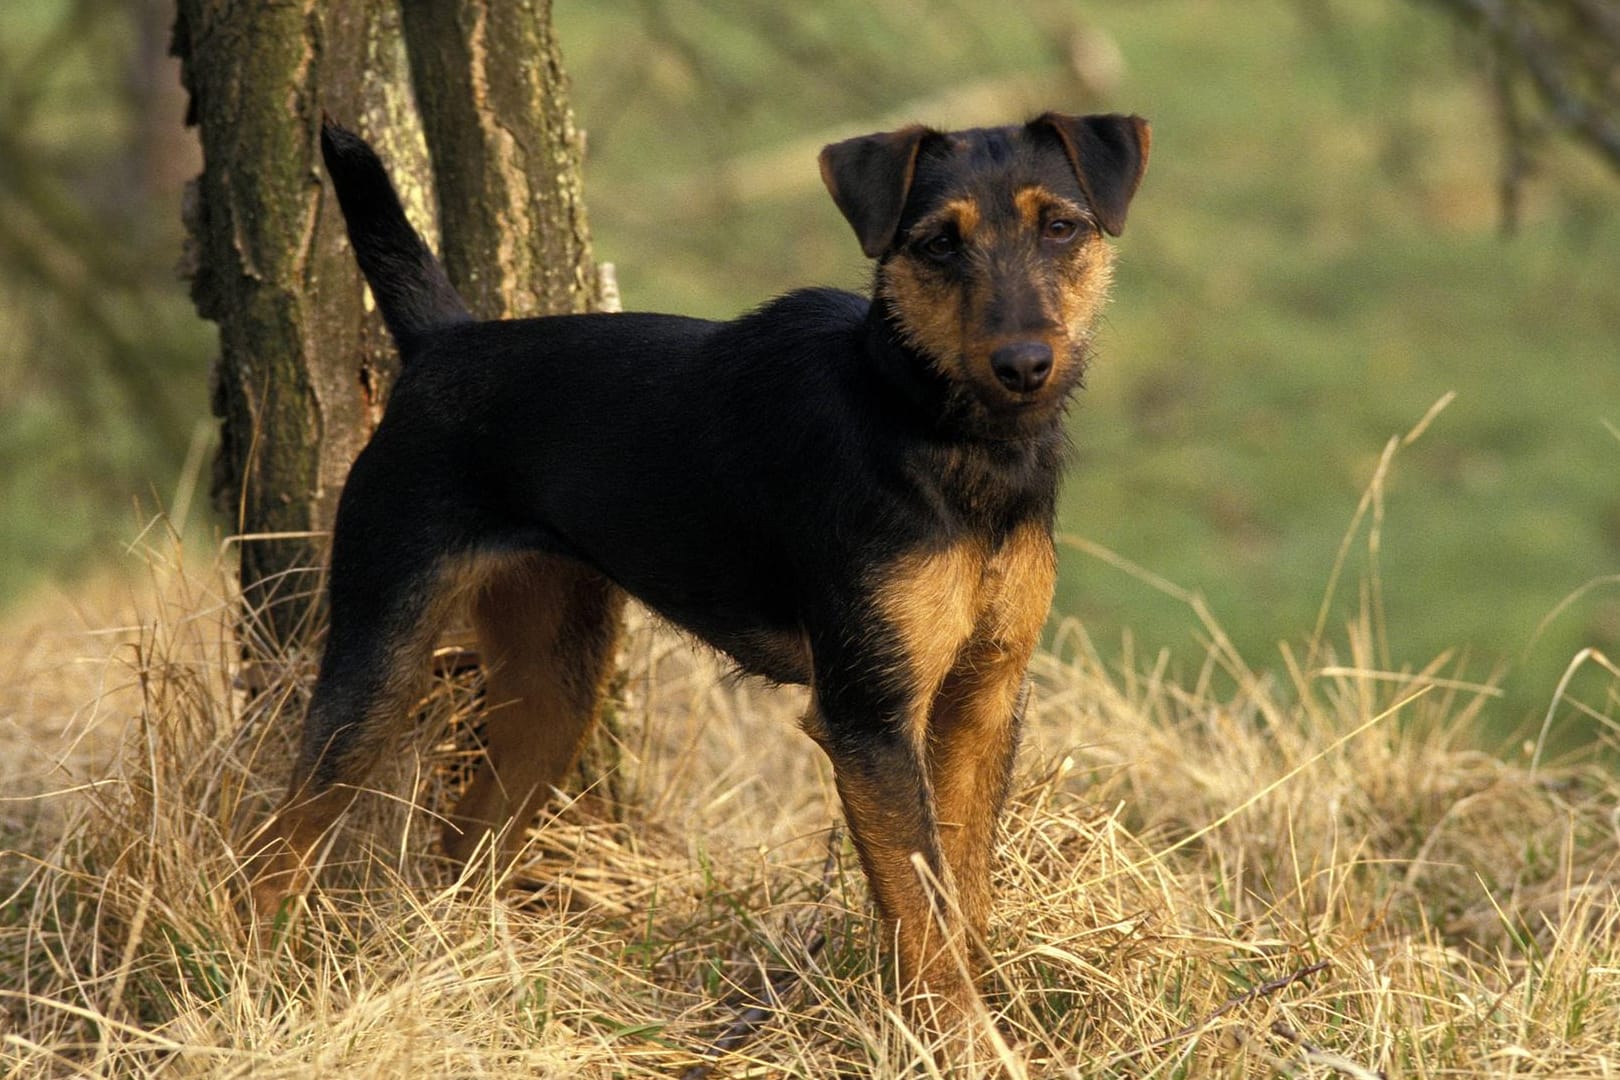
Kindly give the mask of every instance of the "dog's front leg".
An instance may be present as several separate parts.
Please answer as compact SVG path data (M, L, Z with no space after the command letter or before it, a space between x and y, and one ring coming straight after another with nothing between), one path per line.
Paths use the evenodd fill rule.
M941 689L929 727L929 766L945 859L951 870L964 930L971 948L980 950L987 939L992 902L991 875L998 822L1006 796L1017 748L1024 703L1023 682L1027 656L984 647L972 647Z
M877 905L894 943L903 999L911 1017L922 1029L948 1035L954 1062L977 1056L984 1043L972 950L940 828L939 810L930 769L929 721L937 696L974 632L981 612L985 563L982 547L967 542L912 551L875 566L853 592L827 589L828 607L812 612L812 644L815 704L806 728L830 757L844 812Z
M955 1028L972 1011L975 995L956 908L950 870L944 856L926 763L922 726L900 713L877 723L844 715L818 694L818 706L806 726L831 759L844 814L874 898L894 946L903 997L911 1001L914 1017Z
M983 606L973 633L943 683L935 701L927 732L929 771L946 861L951 869L965 930L973 946L982 944L987 936L991 906L991 872L998 821L1010 782L1025 700L1026 672L1048 611L1055 578L1055 555L1049 533L1036 522L1018 531L994 554L987 568Z

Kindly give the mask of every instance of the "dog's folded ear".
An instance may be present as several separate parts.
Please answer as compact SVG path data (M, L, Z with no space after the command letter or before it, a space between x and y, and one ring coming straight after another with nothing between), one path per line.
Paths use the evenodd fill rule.
M838 207L854 229L865 255L875 258L887 250L893 242L915 171L918 149L931 129L914 125L897 131L861 136L825 146L819 157L822 179Z
M1150 127L1140 116L1113 114L1073 116L1049 112L1030 122L1030 129L1046 128L1056 133L1101 226L1109 235L1118 236L1122 230L1128 205L1135 193L1147 165L1150 145Z

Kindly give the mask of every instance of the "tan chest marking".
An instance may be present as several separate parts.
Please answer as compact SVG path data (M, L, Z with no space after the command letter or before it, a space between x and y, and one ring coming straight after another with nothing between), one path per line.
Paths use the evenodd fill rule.
M914 698L924 712L951 670L966 658L977 664L1008 655L1023 663L1037 639L1049 609L1056 570L1052 541L1043 526L1033 523L1018 530L995 551L981 541L966 541L942 549L907 553L886 568L878 593L880 610L900 642Z

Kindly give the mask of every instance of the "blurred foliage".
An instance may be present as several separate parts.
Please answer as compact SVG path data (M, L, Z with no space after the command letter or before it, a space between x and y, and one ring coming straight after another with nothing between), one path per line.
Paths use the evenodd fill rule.
M66 577L132 534L136 497L149 513L159 501L174 505L176 475L205 412L208 330L194 318L174 271L179 255L179 197L182 184L196 168L195 152L182 128L167 52L166 4L80 0L74 3L11 4L0 8L0 503L8 508L0 532L0 603L43 575Z
M1568 660L1586 646L1620 654L1620 553L1620 408L1620 194L1605 133L1617 122L1611 4L1597 0L1258 0L1238 6L1191 0L1107 4L947 2L760 4L737 0L560 0L555 14L588 147L587 194L599 257L615 261L627 307L726 317L783 289L814 282L863 288L869 269L819 184L813 156L821 141L918 119L953 126L999 122L1042 108L1136 110L1155 122L1154 160L1122 241L1119 284L1091 385L1074 411L1075 464L1061 525L1205 597L1246 654L1260 664L1314 626L1339 543L1388 439L1407 430L1445 393L1458 395L1421 440L1402 451L1385 492L1377 565L1391 663L1420 664L1453 649L1476 677L1509 662L1507 722L1540 714ZM165 501L204 401L211 333L194 321L177 282L179 181L195 170L176 111L161 115L163 4L60 0L0 8L0 491L11 511L0 535L0 600L41 571L66 570L128 531L128 498L152 485ZM1058 611L1081 616L1101 650L1147 666L1161 647L1196 662L1198 625L1181 602L1079 551L1065 551ZM1374 569L1363 538L1328 617L1333 628L1368 596L1356 585ZM1608 690L1576 682L1588 702L1614 713ZM1600 581L1541 626L1567 594ZM153 180L153 165L190 163Z
M1611 0L1425 0L1452 15L1471 31L1480 49L1480 62L1487 71L1504 145L1501 185L1504 221L1510 229L1516 225L1521 190L1541 144L1554 134L1568 134L1620 170L1620 7Z

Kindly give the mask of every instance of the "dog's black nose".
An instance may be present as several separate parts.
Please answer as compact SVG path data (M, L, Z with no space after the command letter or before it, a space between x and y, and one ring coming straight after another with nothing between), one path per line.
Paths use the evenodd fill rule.
M991 367L998 380L1009 390L1021 393L1030 393L1040 388L1046 381L1052 369L1053 354L1050 346L1041 342L1019 342L996 349L991 356Z

